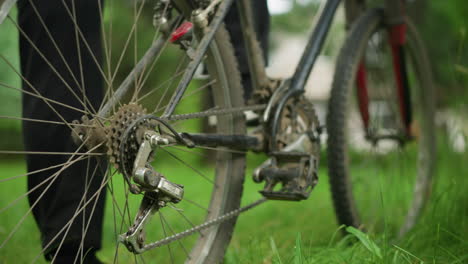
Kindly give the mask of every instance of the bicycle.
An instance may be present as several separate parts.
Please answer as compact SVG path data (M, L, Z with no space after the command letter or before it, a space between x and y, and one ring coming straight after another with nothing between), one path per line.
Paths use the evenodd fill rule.
M142 252L177 262L183 259L190 263L215 263L221 261L231 238L238 215L269 200L299 201L307 199L318 181L318 166L320 154L320 138L324 127L318 122L313 105L304 96L304 87L325 40L340 0L330 0L326 2L293 77L282 80L271 80L266 74L261 51L253 31L252 12L248 0L238 0L254 94L248 103L244 102L241 81L232 47L222 22L233 0L155 1L154 19L157 35L146 52L116 90L112 88L115 76L103 74L108 87L106 100L99 109L88 108L83 96L83 119L72 122L63 120L55 123L69 126L71 136L79 147L75 153L60 153L71 157L43 184L48 186L68 167L78 160L105 156L110 163L99 191L90 198L83 198L84 205L76 210L77 215L93 204L95 196L107 187L110 191L114 222L115 262L124 258L143 261ZM377 231L387 224L388 218L373 215L373 205L396 208L409 213L399 230L401 236L413 227L429 195L435 160L433 90L427 58L414 26L403 11L406 2L388 0L384 9L366 9L365 1L345 0L349 32L337 62L327 118L328 146L328 164L334 204L339 224ZM403 148L418 149L418 163L415 167L402 168L406 171L416 170L406 182L392 174L375 177L378 182L364 191L348 168L362 160L377 159L369 165L393 166ZM260 193L265 197L244 207L240 206L244 177L246 151L264 152L270 157L254 171L253 181L266 184ZM144 86L154 69L167 67L159 65L157 60L163 52L177 52L181 59L174 66L171 77L159 87L147 90ZM202 60L208 80L197 87L189 86ZM348 135L349 121L360 130L360 140L365 142L364 146L353 145ZM196 96L201 90L210 96L214 107L202 110ZM2 241L0 248L6 247L28 214L28 210ZM189 162L199 163L194 156L217 156L215 161L197 168ZM373 189L380 190L375 198L353 196L355 187L361 192ZM404 193L404 200L387 201L388 195L393 189ZM375 78L388 76L398 92L386 91L389 81L374 82ZM209 119L214 133L206 133L197 119ZM161 229L150 228L150 217L158 212ZM31 95L41 98L52 108L59 103L43 97L35 90ZM58 153L33 153L3 150L2 154L30 154L53 155ZM246 123L245 111L254 111L258 117ZM154 93L161 97L156 106L146 99ZM1 10L8 11L16 1L5 0ZM357 88L357 102L353 104L351 90L355 84ZM20 175L1 179L5 187ZM390 179L399 180L391 190L383 192L391 184ZM414 196L411 204L402 206L407 196ZM115 173L123 174L124 183L117 182ZM16 205L16 199L0 210L4 211ZM87 252L77 252L76 261L80 261ZM135 3L138 17L144 5ZM48 120L29 120L18 118L24 122L48 122ZM0 12L0 23L7 17L8 12ZM386 56L380 54L388 44L390 51ZM187 130L177 127L184 122L189 124ZM194 112L188 113L177 112L184 108ZM187 179L187 175L195 175L198 180ZM256 127L247 134L247 125ZM380 161L386 157L391 158L391 163ZM140 207L135 214L132 210L138 203ZM153 250L167 245L168 250ZM59 247L64 243L58 233ZM167 92L174 92L167 102ZM123 188L124 194L113 195ZM60 232L67 233L67 224ZM412 163L414 157L404 157ZM181 163L185 169L173 166ZM178 86L171 88L177 78ZM44 248L34 259L41 257ZM3 88L16 88L3 84ZM359 214L358 209L368 214ZM116 257L128 253L127 257Z

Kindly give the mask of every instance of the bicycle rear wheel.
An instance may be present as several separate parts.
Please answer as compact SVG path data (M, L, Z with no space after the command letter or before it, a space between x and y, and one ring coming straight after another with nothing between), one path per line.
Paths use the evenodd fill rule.
M435 165L435 144L433 86L430 76L429 64L421 41L412 23L407 19L405 23L407 29L406 40L399 50L392 50L389 28L385 26L383 10L373 9L368 11L355 22L340 53L337 63L329 104L329 111L327 119L328 141L328 165L331 188L336 215L339 223L372 231L388 231L402 235L413 227L422 210L430 192Z
M49 43L48 50L38 49L32 38L10 14L1 29L10 32L17 30L47 65L52 77L62 80L63 92L62 97L71 97L77 105L71 106L60 102L60 98L51 98L30 86L25 91L26 95L36 98L46 109L55 109L49 119L25 118L16 113L1 112L0 121L20 127L20 123L40 123L45 132L58 126L65 127L63 133L71 136L63 145L70 145L74 127L90 127L105 134L105 142L99 142L91 149L84 142L70 151L47 149L40 150L0 148L2 177L0 181L1 195L0 215L2 224L0 230L0 260L22 263L40 261L44 253L50 252L50 258L56 260L71 239L78 243L69 254L76 263L86 262L87 250L84 242L92 229L90 220L100 213L97 198L107 191L106 211L104 215L103 247L99 255L106 263L154 262L169 263L216 263L221 261L234 229L236 217L183 239L136 256L117 242L118 236L130 229L143 196L131 194L128 186L120 175L119 158L112 146L120 143L121 136L134 116L143 113L160 116L166 108L170 97L185 71L192 54L186 51L187 46L193 49L200 40L196 34L182 45L168 41L168 36L154 33L152 6L142 1L134 1L129 5L106 0L106 14L100 1L91 1L103 19L102 33L104 50L102 65L89 42L85 24L81 24L79 17L84 8L79 1L55 1L72 26L70 36L74 45L62 46L56 35L54 17L46 17L32 1L23 3L31 6L29 15L41 28L40 32ZM188 149L178 146L159 147L151 166L172 182L185 185L184 199L179 203L162 208L147 225L147 243L163 239L239 208L243 187L245 160L244 152L218 148L201 148ZM209 110L201 101L208 96L218 110L244 106L243 95L236 59L226 31L222 26L209 47L204 62L209 77L204 81L192 81L177 107L175 114L191 114ZM41 235L35 227L31 208L38 208L41 200L61 190L59 184L66 184L67 177L78 176L70 170L77 169L74 164L82 164L83 186L73 186L73 191L81 194L77 208L63 208L71 211L51 238L41 244ZM107 90L102 103L96 105L90 103L89 87L83 85L87 70L80 59L68 60L63 54L65 49L73 49L84 58L92 60ZM245 118L240 112L215 117L212 125L214 133L229 135L241 135L245 133ZM116 98L116 91L138 66L143 54L151 45L152 59L129 80L132 87L121 102L109 108L109 117L101 117L97 115L106 103ZM172 3L175 8L163 5L162 14L169 18L169 34L183 22L191 19L192 2L183 0ZM2 54L1 64L17 79L11 84L0 82L0 90L20 93L20 79L25 83L36 83L24 77L9 54ZM38 170L26 172L22 160L15 158L23 155L60 156ZM169 121L179 132L203 133L202 117ZM25 192L22 181L41 173L45 179ZM69 236L78 225L79 238ZM36 196L28 207L26 199L31 194ZM45 75L40 81L46 82L50 76ZM71 115L65 116L64 111L75 112ZM62 199L73 199L66 195ZM72 123L77 119L81 124ZM54 219L53 211L49 220ZM214 162L203 163L208 159Z

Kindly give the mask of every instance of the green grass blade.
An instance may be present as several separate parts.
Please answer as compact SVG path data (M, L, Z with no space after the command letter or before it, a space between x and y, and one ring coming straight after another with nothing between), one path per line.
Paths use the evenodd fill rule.
M398 245L393 245L395 248L404 253L407 255L408 255L418 260L419 263L423 263L425 262L410 252L402 248L397 246Z
M296 238L295 252L294 257L294 264L302 264L303 262L302 249L301 243L302 245L301 239L301 235L299 232Z
M357 229L351 226L350 226L346 228L346 231L350 233L356 237L372 254L376 256L380 259L382 259L381 249L368 237L368 235Z
M281 258L279 253L275 242L273 238L274 237L270 237L270 245L272 249L273 253L276 257L276 263L282 264Z

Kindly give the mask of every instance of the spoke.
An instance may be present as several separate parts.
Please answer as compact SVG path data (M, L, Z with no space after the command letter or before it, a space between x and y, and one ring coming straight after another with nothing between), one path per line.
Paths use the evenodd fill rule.
M139 256L140 260L144 263L146 263L144 259L142 254L137 255Z
M76 21L76 20L71 13L70 10L65 2L65 0L62 0L62 3L69 16L74 24L75 28L78 32L79 35L81 39L88 50L89 54L93 60L97 68L107 85L110 85L109 81L104 77L106 76L102 68L100 63L93 52L88 42L84 36Z
M160 218L162 228L164 235L164 237L167 237L167 233L165 229L165 225L163 220L162 215L160 211L158 211ZM171 249L170 244L167 244L167 247L170 255L171 261L171 263L174 263L174 259L173 254Z
M45 97L38 93L37 94L27 91L14 87L10 86L7 84L0 82L0 86L10 89L18 91L40 99L44 101L44 102L48 102L62 106L69 109L74 110L81 113L85 114L94 115L83 110L78 108L76 108L67 104L62 103L58 101L53 100Z
M16 199L8 205L0 210L0 214L6 210L31 193L47 182L54 178L57 173L59 173L71 165L77 162L86 158L87 156L84 155L77 158L73 160L73 159L75 155L73 155L63 164L65 164L59 171L50 176L41 183L37 185L33 188L27 192ZM44 171L50 169L50 167L48 168L41 169L29 173L37 173L40 171ZM77 149L76 153L85 145L84 141ZM99 147L100 146L97 146L93 149L89 150L89 153L90 152Z
M68 83L59 72L45 56L43 53L35 44L17 23L8 14L8 19L14 24L21 34L29 43L38 54L46 63L55 74L62 82L64 85L69 91L78 101L84 108L87 108L85 104ZM21 76L19 73L17 75Z
M169 223L165 218L161 211L158 211L161 219L162 219L162 223L163 221L167 226L170 232L174 235L176 234L172 228ZM188 258L189 260L190 258L189 254L187 250L183 244L180 240L177 240L177 241L185 253Z
M23 75L19 73L11 63L1 54L0 53L0 58L2 58L15 73L22 78L23 81L37 94L42 97L43 97L39 92ZM44 104L45 102L49 108L60 118L63 122L67 124L67 125L74 134L75 132L75 131L71 126L59 112L46 100L44 100Z
M194 55L192 59L188 65L185 72L177 86L175 92L171 98L168 105L163 113L163 117L166 118L173 114L181 98L184 94L189 84L192 79L196 69L206 54L207 50L217 31L219 27L223 21L230 7L234 0L225 0L220 3L217 10L215 15L203 37L200 41L195 51Z
M108 188L112 198L112 202L113 206L117 211L119 213L120 217L124 217L124 213L120 207L119 207L118 203L115 198L114 193L114 191L113 186L111 187L108 186ZM119 172L117 170L113 172L111 176L112 177ZM113 183L111 179L111 184L113 185ZM115 233L118 234L117 229ZM115 210L114 213L115 215Z
M138 25L139 24L135 23L135 29L133 32L133 39L134 45L133 43L134 51L134 63L133 67L136 67L137 63L138 54L137 50L138 44L137 34L138 36ZM134 80L134 88L135 93L134 96L139 89L138 84L138 77L136 76ZM137 7L137 1L133 1L133 10L134 16L136 19L137 15L136 13ZM143 6L145 4L145 0L143 0L141 5ZM146 64L145 67L143 68L146 68Z
M162 53L163 52L159 52L157 56L153 61L145 76L145 71L147 67L148 64L145 64L145 65L142 72L141 71L140 77L136 82L137 85L134 87L139 87L139 89L135 89L135 94L133 98L132 97L132 101L137 100L138 95L141 89L144 85L149 77L154 68ZM179 18L174 20L176 22L174 23L170 23L170 28L169 32L170 32L174 31L176 26L179 24L182 19L182 17ZM168 10L169 5L168 1L164 8L163 12L163 16L165 15ZM160 32L161 27L160 23L154 32ZM162 50L164 50L168 43L171 43L167 41L163 45Z
M181 76L184 72L185 71L180 71L172 76L168 79L163 82L142 96L136 99L136 103L138 103L142 101L142 100L156 92L165 87L167 83L171 82L176 78Z
M112 56L112 38L113 20L112 16L113 12L113 7L114 2L113 0L107 1L107 3L111 2L107 8L109 10L109 21L110 21L109 25L108 36L106 35L105 28L105 22L104 24L102 1L98 1L100 12L99 11L101 21L103 41L104 45L104 53L106 58L107 68L107 79L111 80L107 87L106 94L105 92L104 99L101 103L98 109L101 110L104 105L107 101L114 97L114 93L113 86L114 81L110 79L112 79L112 68L111 64ZM116 111L113 105L113 108L114 112Z
M191 228L195 228L196 226L189 220L185 214L181 212L177 207L175 210L191 227ZM200 236L203 236L203 234L201 230L199 232Z
M203 153L198 152L188 149L181 148L176 146L166 145L168 146L161 146L161 148L165 148L166 147L177 150L182 151L188 153L194 154L202 157L208 157L210 156Z
M26 176L32 175L41 172L49 170L63 166L67 164L69 162L66 162L59 164L33 171L19 175L3 179L0 179L0 183L5 182L19 178ZM83 156L79 159L84 159L84 156Z
M32 151L0 151L0 154L17 154L26 155L24 154L31 155L67 155L86 156L102 156L106 154L107 153L96 153L86 152L82 153L68 152L50 152ZM98 145L100 146L103 144L102 143Z
M112 178L111 177L110 184L109 186L108 184L108 188L112 198L112 213L113 217L114 229L115 240L117 241L119 233L117 230L117 225L116 208L118 209L122 219L123 217L123 213L121 213L120 208L119 208L114 196L114 187ZM118 252L119 244L121 243L117 243L115 247L113 262L114 263L118 263Z
M178 157L176 155L165 149L161 148L164 151L184 165L191 169L197 174L209 182L214 185L214 183L210 178L200 171L189 164Z
M128 202L129 198L129 191L127 187L126 189L124 184L124 187L125 199L124 210L123 208L124 215L122 218L120 229L120 232L118 233L122 233L123 228L125 221L125 214L128 218L128 225L126 226L131 226L132 224L132 222L130 212L130 207Z
M163 93L158 103L153 111L154 114L156 111L159 107L165 97L167 93L171 87L175 79L172 79L170 83L167 86L166 84L166 88ZM187 57L183 57L181 61L179 63L174 73L174 74L179 72L181 67L185 64L186 58Z
M4 119L17 120L31 122L46 123L60 125L67 125L66 123L58 121L54 121L38 119L28 118L21 117L7 116L0 115L0 119ZM96 127L98 126L94 126L82 124L73 124L74 126L85 127Z
M5 245L11 238L18 229L21 224L23 223L26 218L31 212L39 202L58 177L62 172L76 162L79 158L72 161L75 156L73 155L67 160L71 162L67 165L66 165L56 172L53 177L50 177L51 181L50 182L45 188L34 203L31 205L29 209L22 217L2 243L0 246L2 249ZM84 146L84 142L77 150L77 151ZM4 211L4 209L3 208L0 212L0 213ZM31 192L30 190L26 195ZM19 199L15 200L18 201Z
M210 212L209 209L203 206L196 202L191 200L184 197L183 200L199 208L204 210L209 213Z
M214 79L209 82L205 84L191 92L183 95L180 100L179 103L179 104L186 98L191 97L194 95L203 91L218 81L215 79ZM168 107L170 103L167 104L161 107L159 107L159 103L153 112L154 113L156 113L162 110L164 110Z
M91 107L92 108L93 107L91 103L85 95L84 88L83 72L82 71L81 57L79 49L79 42L78 44L79 39L77 33L76 35L78 54L81 76L81 86L77 79L74 73L71 69L69 64L66 60L62 52L58 46L56 42L49 29L45 23L42 17L38 11L36 6L32 0L29 0L29 2L34 11L42 26L45 30L48 36L62 61L76 84L82 91L84 97L82 102L87 102ZM86 103L83 103L84 108L87 109ZM96 112L93 108L93 112L95 113Z
M111 84L115 79L116 77L119 69L121 65L123 58L127 51L129 45L132 38L133 33L136 29L136 25L139 18L143 9L143 5L142 3L138 11L138 13L136 18L133 22L132 27L125 43L122 51L113 74L111 81Z
M51 242L44 246L42 250L36 257L33 261L33 262L37 261L38 258L42 256L45 251L54 243L51 243L64 232L72 224L74 220L87 206L90 203L98 196L105 187L106 186L109 179L105 179L105 180L101 186L99 188L81 208L75 212L75 213L69 221L65 224L63 228L59 230L55 236L51 239Z
M241 154L246 154L247 152L248 151L243 151L233 150L225 148L205 147L207 146L195 146L195 148L204 149L219 151L232 153Z
M75 32L76 48L78 56L78 60L80 75L80 79L81 85L78 85L79 89L81 89L83 97L83 101L86 102L87 96L86 95L86 89L84 80L84 76L82 60L81 54L82 55L80 46L80 42L78 34L78 26L75 26ZM77 20L75 5L75 0L72 0L71 4L72 6L72 19ZM84 105L84 109L89 112L96 113L96 111L91 103L88 101L89 104L92 111L88 111L87 107L86 103ZM104 73L103 75L103 79L105 79Z
M90 184L94 178L96 174L99 164L95 168L88 183L89 169L89 164L90 160L88 157L87 162L86 173L87 173L85 181L85 190L83 195L79 203L78 208L75 210L75 214L79 209L81 204L86 202L86 199L89 189L91 186ZM56 249L56 252L53 257L51 262L54 263L57 256L64 242L73 223L78 217L80 215L76 214L70 218L70 224L65 231L61 240L59 244ZM84 222L82 227L82 239L79 247L75 257L74 263L76 264L77 258L80 254L79 254L83 249L83 245L84 237L86 237L87 229L89 224L89 220L86 226ZM92 217L99 197L99 194L96 198L90 213L89 219L90 221ZM83 222L86 220L86 210L83 210ZM81 262L83 261L83 254L81 254ZM105 181L106 177L103 177L102 181ZM50 243L52 244L55 240L54 238ZM84 209L88 206L81 207ZM84 227L86 227L84 231L83 229Z
M18 197L0 210L0 214L4 212L10 208L24 198L41 187L41 186L50 181L55 179L58 175L58 173L56 172L34 187L27 192ZM72 161L68 161L62 166L66 168L77 162L85 159L87 157L82 156Z
M80 245L81 250L84 250L83 246L84 244L84 240L87 234L89 227L90 227L92 218L94 214L97 203L99 200L99 194L96 198L90 213L90 215L88 218L88 223L83 223L83 226L85 226L85 228L82 233L82 239ZM86 190L84 197L87 195L87 191L89 190L90 186L96 172L96 168L102 170L101 166L101 162L98 162L98 163L94 172L90 180L90 182ZM103 182L104 182L106 178L111 179L115 173L110 175L108 176L110 177L105 177L110 171L110 166L107 166L106 170L103 174ZM83 214L83 221L85 220L84 213ZM84 260L82 256L81 261ZM65 239L66 235L64 235ZM75 259L76 263L77 259Z
M109 79L111 78L110 74L111 64L111 48L110 50L111 42L111 37L112 19L112 11L109 12L110 20L109 18L110 24L109 35L109 40L107 40L107 38L103 14L103 9L102 2L104 1L98 1L98 5L101 24L101 29L103 41L102 42L104 47L103 48L105 56L105 60L107 64L108 74L107 78ZM110 0L111 4L114 2ZM112 9L112 6L110 6L110 9Z
M104 117L109 114L110 110L118 103L120 103L121 98L123 97L131 86L133 78L136 78L137 73L143 70L145 64L147 64L149 60L151 60L156 54L161 53L161 50L167 40L160 38L154 42L152 46L143 57L137 65L129 74L119 87L103 106L100 109L98 114L100 117ZM112 91L112 87L109 87L108 91Z

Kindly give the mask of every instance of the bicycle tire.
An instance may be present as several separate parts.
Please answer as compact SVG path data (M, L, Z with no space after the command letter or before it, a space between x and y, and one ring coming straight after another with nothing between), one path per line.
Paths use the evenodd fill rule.
M239 107L244 106L243 92L240 74L238 70L236 57L227 32L222 25L215 35L214 40L210 45L204 60L210 79L209 86L210 94L215 105L221 109ZM245 162L245 155L241 152L233 152L209 149L210 154L216 153L216 161L209 164L213 169L215 176L213 180L213 191L207 201L206 215L202 221L210 220L240 207L241 198L243 189ZM181 254L173 255L170 248L162 262L169 262L169 260L179 263L183 258L188 263L216 263L221 262L232 235L237 217L233 217L232 219L202 232L197 239L188 255ZM245 119L242 113L236 113L217 117L216 129L217 133L240 135L246 133ZM2 247L0 259L8 260L10 243L14 247L21 243L10 239L9 234L1 234L1 241ZM19 209L14 206L7 208L2 207L3 217L7 217L5 212L15 211L9 215L20 213L24 208ZM141 258L154 258L161 259L157 252L163 249L157 249ZM139 263L140 258L129 254L127 258ZM116 245L115 250L116 254L122 252L123 246ZM126 257L118 259L114 257L113 262L127 262ZM35 259L41 258L42 251L38 251ZM192 8L191 4L186 2L185 10ZM180 252L186 251L182 246L176 249ZM11 181L5 180L3 185L7 186ZM131 220L126 219L125 225L131 224ZM113 198L109 200L118 200L123 197ZM27 232L19 237L26 238ZM21 258L29 256L21 256L17 261L22 262ZM24 262L30 262L32 259L24 259ZM193 169L192 174L200 173ZM178 0L178 5L185 2ZM9 179L10 174L3 179ZM80 260L77 251L77 260ZM39 244L39 237L36 242ZM186 189L191 187L186 185ZM182 181L177 183L184 184ZM83 251L80 256L83 257ZM119 229L118 225L115 229Z
M399 236L404 235L414 226L421 213L431 191L431 186L435 165L434 98L429 63L422 43L414 26L407 17L405 23L407 27L407 40L405 44L405 54L409 55L419 83L415 91L417 95L412 99L418 102L418 112L421 124L417 141L418 154L417 169L413 183L412 187L412 197L406 207L401 203L393 206L400 206L406 209L398 221L393 221L395 216L394 208L384 208L388 193L396 193L395 196L399 195L399 190L388 188L388 181L381 179L380 194L370 197L369 195L374 189L361 187L361 193L354 193L355 188L359 185L358 178L373 165L359 171L352 160L350 141L349 127L355 83L359 64L366 60L365 55L372 37L379 32L385 34L387 29L384 23L384 13L382 9L377 8L366 11L353 25L341 50L337 61L328 109L327 123L328 139L328 166L330 186L337 220L339 224L364 229L398 229ZM372 210L367 200L361 206L356 200L362 201L367 198L380 205L375 205L378 214L363 218L363 213ZM374 178L383 178L385 173L382 167L379 172L360 180L368 183ZM358 130L364 129L363 121L359 120ZM361 159L371 159L366 156L362 155ZM392 68L387 68L387 72L392 72ZM368 89L377 89L376 86Z

